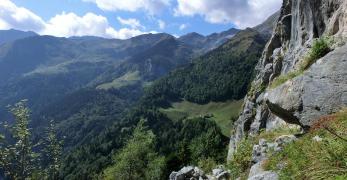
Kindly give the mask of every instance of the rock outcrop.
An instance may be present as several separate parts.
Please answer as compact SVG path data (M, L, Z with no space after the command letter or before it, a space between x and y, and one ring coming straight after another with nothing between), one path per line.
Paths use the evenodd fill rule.
M265 96L267 106L268 106L272 113L288 122L295 122L305 126L310 126L314 120L320 117L320 116L336 112L347 105L347 44L345 46L338 48L323 58L319 60L307 71L302 75L291 80L272 90L269 90Z
M223 166L220 166L212 170L212 172L208 174L204 174L206 173L200 169L200 168L192 166L186 166L188 167L183 167L180 171L176 172L172 172L169 177L169 180L226 180L230 179L230 172L226 170Z
M256 76L251 89L244 101L244 106L239 118L235 123L235 128L231 137L228 158L230 160L238 145L238 142L244 137L257 135L261 129L271 130L287 123L300 125L304 130L312 125L319 116L330 114L347 105L347 45L342 45L347 39L347 0L284 0L281 10L281 14L270 40L266 46L262 57L259 61L256 68ZM335 40L334 50L319 60L300 75L275 88L268 87L275 78L281 75L296 71L300 68L300 64L310 49L314 39L323 37L328 36Z
M294 141L298 139L293 135L283 135L278 137L277 137L274 142L269 142L264 139L260 139L258 144L253 146L252 158L252 162L253 164L250 170L248 180L275 180L279 179L278 175L276 172L270 171L265 171L262 166L263 166L264 162L266 162L267 158L269 152L277 152L282 151L285 145Z

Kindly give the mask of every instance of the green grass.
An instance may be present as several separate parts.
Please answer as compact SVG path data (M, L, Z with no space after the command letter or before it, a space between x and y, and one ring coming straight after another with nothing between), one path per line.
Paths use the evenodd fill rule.
M292 135L299 134L301 133L301 129L300 126L288 125L283 125L283 126L270 131L266 131L262 130L259 135L255 138L255 142L259 142L260 139L264 139L271 142L275 141L276 138L283 135Z
M314 40L312 47L308 54L304 59L300 65L300 69L302 70L306 70L320 58L323 57L331 51L331 47L333 43L329 37L324 37Z
M184 101L173 103L171 108L165 109L160 110L167 115L170 119L175 121L186 118L192 118L211 115L210 119L214 120L221 128L224 135L229 136L233 125L233 122L239 115L243 101L241 100L239 101L213 102L203 105L198 104L189 102L188 101Z
M243 139L243 140L239 142L237 149L233 155L233 156L230 162L228 162L227 166L228 168L231 172L231 177L232 179L236 179L239 177L243 180L243 179L247 179L248 174L251 167L252 163L251 164L252 156L253 144L255 143L254 139L249 138L247 139Z
M136 72L129 72L124 75L123 76L116 79L109 83L102 84L98 86L97 85L97 89L107 90L112 89L117 89L131 85L135 84L140 81L141 78L138 71L134 71Z
M283 151L270 155L268 160L264 165L264 169L278 171L281 179L305 179L309 180L332 179L344 179L347 175L347 111L346 109L334 115L324 117L317 121L310 132L297 141L286 146ZM317 135L324 140L318 142L311 139Z
M287 73L288 74L281 75L274 79L270 86L271 89L275 88L283 84L289 80L290 80L302 74L304 72L300 70L299 71L295 71Z

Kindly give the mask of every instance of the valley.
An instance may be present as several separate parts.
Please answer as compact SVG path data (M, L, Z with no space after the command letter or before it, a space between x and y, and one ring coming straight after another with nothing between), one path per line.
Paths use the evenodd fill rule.
M229 21L224 6L231 2L222 0L208 5L221 5L221 9L212 10L207 14L186 11L203 8L204 1L199 1L201 6L184 6L177 1L180 6L163 13L174 13L171 18L183 21L192 18L201 18L197 21L181 24L165 22L158 18L153 10L162 6L171 6L170 2L153 5L154 2L141 1L141 7L131 9L128 13L133 15L146 14L147 27L134 18L122 19L120 14L116 19L122 28L116 31L113 24L101 15L88 14L82 18L72 13L59 15L46 22L35 17L35 24L48 28L58 21L61 16L69 16L78 22L97 18L95 25L105 23L97 28L85 22L81 24L91 32L101 30L95 36L88 34L78 34L83 30L73 27L65 31L71 35L55 36L46 29L36 31L11 29L13 20L7 21L0 8L0 30L0 44L0 178L5 180L28 179L77 180L81 179L152 180L240 180L323 179L342 180L347 178L347 112L347 71L347 0L282 0L280 10L265 13L269 18L249 20L251 16L242 14L259 7L245 8L233 1L240 9L236 9L242 19ZM213 33L188 32L187 28L192 28L195 23L200 24L202 32L213 26L223 30ZM128 6L105 9L106 3L98 11L111 14L123 12ZM160 32L148 29L154 22L159 25ZM174 27L179 30L179 35L164 32ZM90 6L100 6L100 2L88 1ZM28 18L34 14L19 8ZM129 37L119 35L124 32L129 33ZM248 1L246 6L256 6ZM211 18L216 12L219 18Z

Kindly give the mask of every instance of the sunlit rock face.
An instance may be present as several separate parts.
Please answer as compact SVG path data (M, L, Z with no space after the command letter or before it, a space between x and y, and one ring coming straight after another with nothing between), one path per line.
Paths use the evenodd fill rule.
M228 158L230 160L240 140L246 136L258 134L261 129L272 130L284 124L296 124L305 129L311 125L318 117L332 113L347 105L346 73L347 65L347 46L343 46L347 38L347 1L343 0L284 0L281 10L281 14L270 40L267 44L262 57L259 61L256 68L256 77L252 84L251 90L245 98L244 106L239 118L235 123L235 127L231 137ZM332 51L328 54L319 60L303 73L292 79L277 87L270 87L271 82L277 77L297 70L310 49L314 39L329 36L336 41Z

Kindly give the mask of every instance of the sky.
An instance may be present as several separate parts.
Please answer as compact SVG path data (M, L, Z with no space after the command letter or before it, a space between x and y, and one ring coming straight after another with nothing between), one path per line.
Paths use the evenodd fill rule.
M205 35L230 29L235 28L243 29L247 27L253 27L259 24L272 14L280 9L282 0L0 0L0 30L14 29L26 31L33 31L41 35L51 35L60 37L83 36L96 36L108 38L126 39L132 37L143 34L164 32L176 36L180 36L190 32L196 32Z

